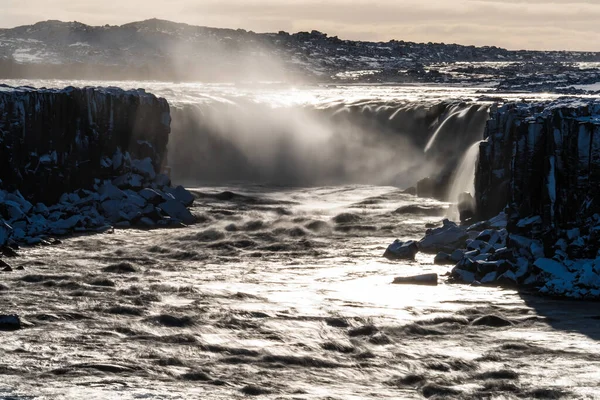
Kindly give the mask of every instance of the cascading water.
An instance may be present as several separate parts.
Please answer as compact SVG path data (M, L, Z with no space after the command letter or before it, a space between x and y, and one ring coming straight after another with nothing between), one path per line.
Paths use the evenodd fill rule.
M475 194L475 187L474 183L476 166L479 154L480 141L473 144L464 154L457 169L456 170L452 182L448 196L448 200L453 203L458 203L460 197L462 193L467 192L474 196Z
M453 111L457 108L453 106L450 110L450 114L442 123L434 133L431 137L423 151L428 152L435 142L438 135L444 128L448 122L455 118L457 119L464 118L469 110L469 108L465 108L458 111Z

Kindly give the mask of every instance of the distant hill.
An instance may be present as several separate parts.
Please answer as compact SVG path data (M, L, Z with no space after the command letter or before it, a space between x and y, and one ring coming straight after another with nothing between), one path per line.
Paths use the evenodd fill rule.
M255 33L251 31L202 27L155 19L116 26L91 26L76 22L47 21L9 29L0 29L0 78L135 79L229 81L280 80L295 81L322 81L329 82L382 80L400 82L406 81L435 80L437 72L429 76L428 66L443 63L470 62L534 62L543 63L585 61L600 61L600 53L567 52L512 51L495 47L479 47L437 43L416 43L400 41L370 42L344 40L316 31L291 34L285 32L271 33Z

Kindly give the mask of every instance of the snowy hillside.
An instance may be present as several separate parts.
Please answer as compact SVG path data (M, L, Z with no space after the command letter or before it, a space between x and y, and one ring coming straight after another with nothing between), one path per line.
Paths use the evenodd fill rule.
M600 81L600 53L512 51L495 47L478 47L438 43L420 44L402 41L378 42L347 41L316 31L291 34L284 32L258 34L250 31L201 27L154 19L120 26L90 26L76 22L45 21L32 25L0 30L0 78L20 77L51 78L81 78L229 81L294 81L398 83L426 82L441 83L481 83L500 86L505 89L548 90L548 81L551 89L577 85L591 85Z

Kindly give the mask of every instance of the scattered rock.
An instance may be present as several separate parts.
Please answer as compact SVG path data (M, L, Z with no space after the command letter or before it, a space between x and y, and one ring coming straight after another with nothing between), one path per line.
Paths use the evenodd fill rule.
M388 247L384 253L384 257L390 260L414 260L416 255L419 250L418 244L414 241L401 242L398 238L395 242L388 246Z
M451 255L442 251L435 256L434 260L434 264L441 265L454 264L458 261L453 260Z
M451 252L455 249L463 246L468 238L468 235L465 229L448 220L444 220L442 227L430 230L422 240L418 244L419 249L424 252L431 252L436 253L442 251Z
M18 315L0 315L0 331L10 331L17 330L21 329L22 325L21 326L21 321Z
M412 276L402 277L396 277L392 283L395 284L402 284L425 285L432 285L434 286L438 284L438 275L434 273L426 274Z

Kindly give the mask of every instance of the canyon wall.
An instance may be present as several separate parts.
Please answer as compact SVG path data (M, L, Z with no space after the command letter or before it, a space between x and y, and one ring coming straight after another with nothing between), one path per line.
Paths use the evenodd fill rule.
M167 101L141 90L126 91L115 88L97 88L35 89L26 87L16 88L0 85L0 188L11 191L18 189L26 198L51 204L57 201L63 193L82 188L90 188L96 179L106 179L119 175L123 156L128 153L132 160L150 158L155 171L160 172L166 160L166 151L170 130L170 115Z
M477 210L481 219L487 219L499 213L508 205L512 215L522 217L540 215L545 226L556 228L579 223L600 211L600 101L587 99L560 99L552 102L532 103L510 103L493 110L485 130L484 140L481 144L475 179Z

